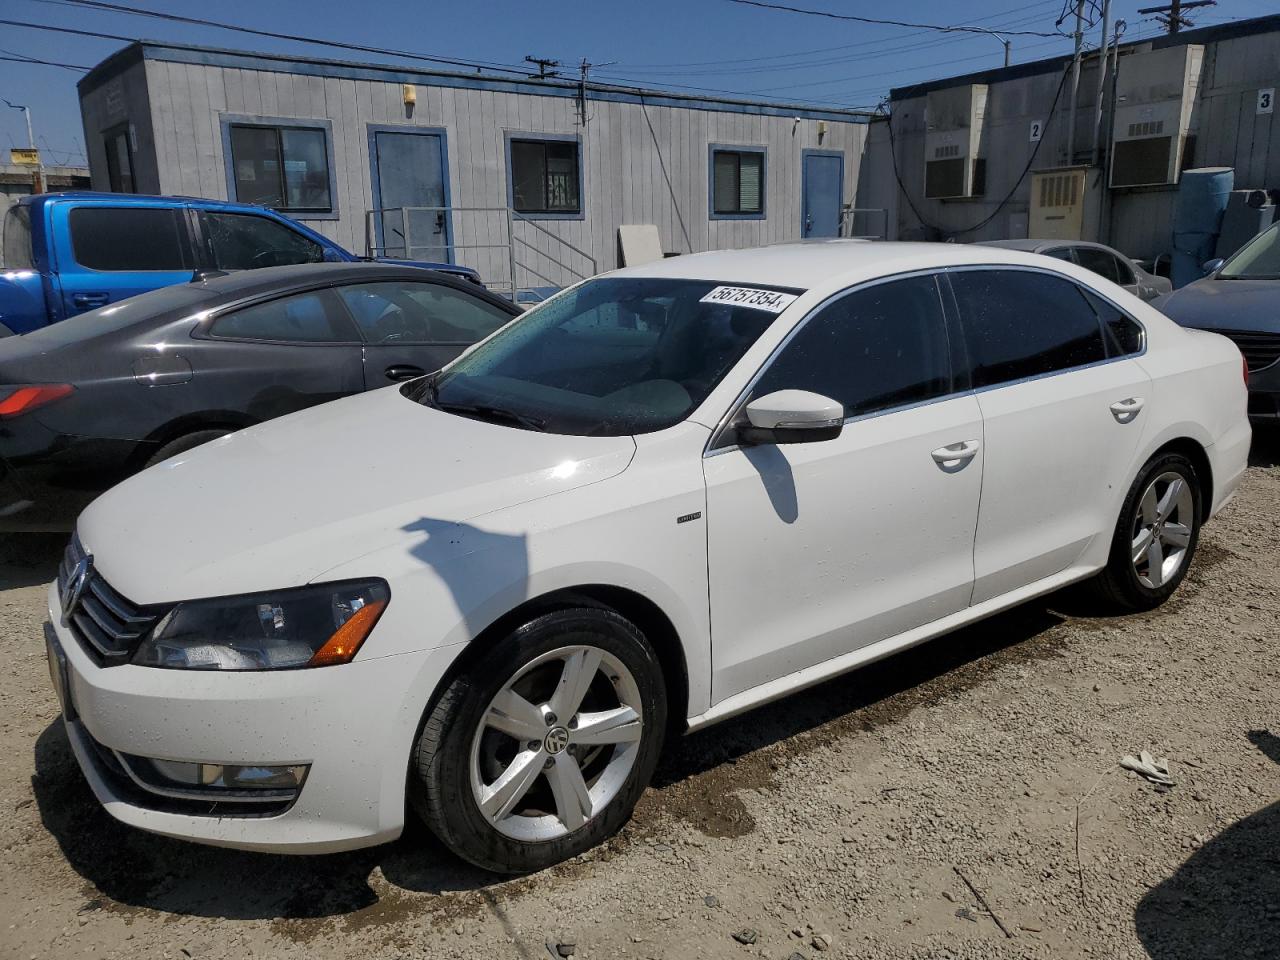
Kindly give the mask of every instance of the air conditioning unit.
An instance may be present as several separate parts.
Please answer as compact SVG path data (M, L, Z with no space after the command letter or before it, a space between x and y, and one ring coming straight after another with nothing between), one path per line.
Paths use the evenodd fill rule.
M980 155L988 89L986 84L972 84L928 92L926 104L925 168L924 196L929 199L957 199L981 196L985 193L985 160Z
M1081 166L1034 170L1031 175L1028 226L1028 236L1037 239L1051 239L1074 240L1093 239L1092 232L1096 230L1097 188L1102 178L1096 168Z
M1184 45L1136 53L1121 60L1117 77L1116 101L1110 183L1111 187L1127 187L1177 184L1203 65L1204 49L1203 45Z

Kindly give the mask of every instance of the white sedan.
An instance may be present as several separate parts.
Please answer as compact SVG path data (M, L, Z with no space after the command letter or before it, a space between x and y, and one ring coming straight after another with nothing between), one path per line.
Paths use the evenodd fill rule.
M1079 580L1115 609L1145 610L1166 601L1188 571L1201 525L1231 498L1245 468L1250 439L1241 355L1228 339L1176 325L1118 287L1070 263L986 246L833 242L685 256L584 281L515 320L438 374L265 423L179 455L107 492L83 513L50 597L49 661L71 744L94 793L115 818L149 831L229 847L307 853L380 843L400 835L409 807L459 856L496 872L532 871L584 851L621 827L651 775L666 736L703 727Z

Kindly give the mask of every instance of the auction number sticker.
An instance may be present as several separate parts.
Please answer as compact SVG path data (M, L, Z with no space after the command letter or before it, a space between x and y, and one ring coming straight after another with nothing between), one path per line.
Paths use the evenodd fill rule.
M762 289L727 286L717 286L703 297L700 302L709 303L721 303L763 310L776 314L780 313L797 299L797 295Z

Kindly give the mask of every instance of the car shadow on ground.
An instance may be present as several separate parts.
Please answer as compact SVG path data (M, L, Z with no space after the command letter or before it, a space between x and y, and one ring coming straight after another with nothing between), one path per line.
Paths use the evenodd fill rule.
M1249 460L1249 465L1253 467L1263 467L1268 468L1280 465L1280 426L1253 424L1253 437Z
M1280 802L1274 803L1236 823L1203 845L1167 879L1154 887L1140 901L1134 920L1137 934L1152 960L1216 960L1274 956L1280 931ZM1246 738L1272 761L1280 763L1280 737L1269 731L1249 731Z
M0 533L0 590L5 590L47 584L55 578L60 560L68 539L68 534Z
M249 853L201 846L145 833L116 822L95 800L77 765L60 720L41 733L34 749L33 791L41 820L71 867L93 887L86 894L88 909L147 910L220 918L297 920L341 916L369 908L398 891L435 895L478 889L492 910L499 908L488 889L505 879L460 862L414 820L399 841L366 850L331 855L293 856ZM661 809L665 790L706 772L726 767L728 789L734 789L732 770L738 760L770 745L845 717L856 733L957 688L980 682L992 653L1021 658L1020 647L1063 619L1041 604L1031 604L929 645L927 656L908 652L753 712L746 722L733 721L669 744L654 783L653 800ZM1048 655L1043 648L1026 656Z

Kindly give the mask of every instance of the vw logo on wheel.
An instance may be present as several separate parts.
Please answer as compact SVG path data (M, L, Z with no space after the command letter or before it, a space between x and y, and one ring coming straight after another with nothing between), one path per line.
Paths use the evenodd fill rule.
M544 743L545 748L549 754L555 755L561 753L567 746L569 742L569 732L564 726L556 726L550 730L546 736Z
M63 626L68 626L75 611L79 604L90 574L92 570L93 561L91 555L86 555L77 562L69 574L59 596L62 611L60 620Z

